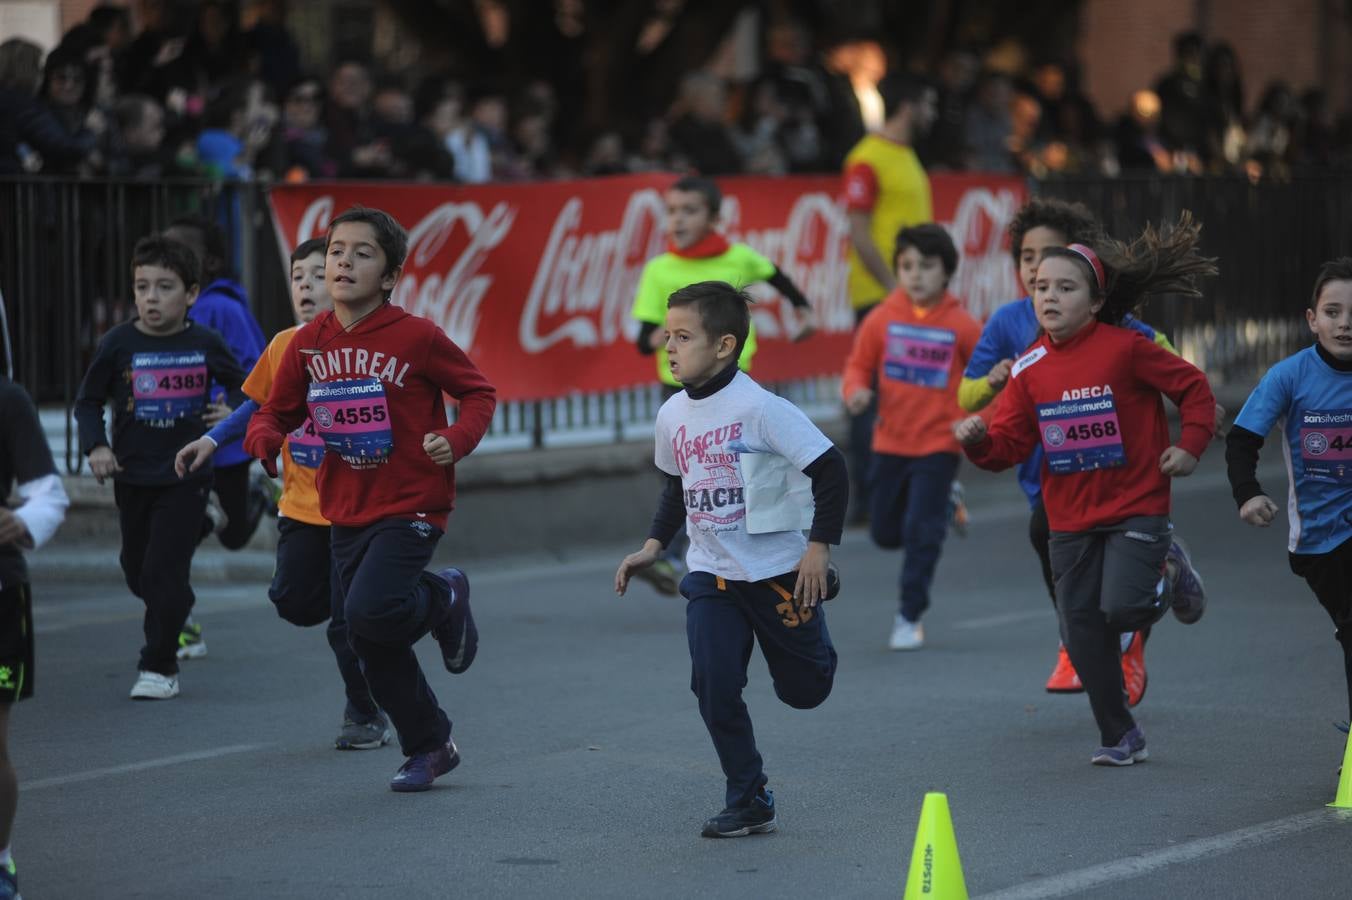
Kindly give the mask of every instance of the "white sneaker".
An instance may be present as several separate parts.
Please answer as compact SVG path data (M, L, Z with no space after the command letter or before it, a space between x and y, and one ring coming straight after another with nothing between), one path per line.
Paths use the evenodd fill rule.
M166 676L158 673L147 671L139 671L137 679L130 692L130 698L135 699L164 700L173 698L179 695L179 680L177 676Z
M924 642L924 634L923 627L919 622L913 623L908 621L899 613L895 618L894 625L889 642L889 650L914 650L922 647Z

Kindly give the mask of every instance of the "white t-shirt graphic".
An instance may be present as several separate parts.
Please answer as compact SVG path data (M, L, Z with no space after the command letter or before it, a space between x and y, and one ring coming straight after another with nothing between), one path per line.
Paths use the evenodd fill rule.
M656 421L655 463L659 469L682 480L690 541L687 568L739 581L757 581L788 572L798 564L806 548L806 537L798 530L751 533L747 526L748 475L742 457L752 454L780 455L800 472L833 446L829 439L796 406L766 390L740 371L728 385L707 398L692 399L683 390L663 404Z

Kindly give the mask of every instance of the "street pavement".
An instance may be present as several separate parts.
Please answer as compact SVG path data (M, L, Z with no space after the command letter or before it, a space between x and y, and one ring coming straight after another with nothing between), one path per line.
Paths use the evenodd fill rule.
M1211 607L1197 626L1162 621L1148 645L1150 687L1137 715L1149 739L1150 761L1122 770L1088 765L1098 738L1084 698L1042 692L1057 647L1053 613L1026 538L1026 507L1012 478L963 470L973 514L969 537L948 539L920 652L887 651L900 555L876 550L857 529L836 554L846 587L825 610L841 662L832 698L815 711L792 711L775 700L762 658L754 655L746 695L779 809L779 833L719 842L700 838L700 823L722 807L723 780L690 691L682 602L637 585L621 600L610 589L616 563L633 545L562 561L508 559L470 569L481 650L470 673L448 676L430 639L418 647L433 687L452 716L463 763L427 794L394 795L386 783L402 759L397 749L341 753L331 748L342 712L341 691L322 628L295 629L273 614L261 583L215 584L199 590L197 611L211 655L184 664L181 698L156 704L128 701L140 636L138 603L121 584L37 583L37 696L12 716L12 753L23 789L13 844L25 896L45 898L813 897L900 897L925 791L948 793L966 885L974 897L1217 898L1322 898L1352 895L1352 820L1331 809L1344 742L1331 723L1346 716L1341 659L1326 615L1285 563L1285 523L1260 531L1237 521L1216 445L1195 477L1176 483L1174 519L1205 576ZM1269 466L1264 483L1280 498L1285 477Z

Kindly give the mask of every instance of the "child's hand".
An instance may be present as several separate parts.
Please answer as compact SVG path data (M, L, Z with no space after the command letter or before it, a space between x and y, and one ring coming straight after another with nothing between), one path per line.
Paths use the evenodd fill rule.
M974 415L954 423L953 432L956 439L962 446L970 446L981 442L987 436L987 427L985 421L979 416Z
M1226 436L1226 431L1224 424L1227 412L1225 408L1220 404L1216 402L1215 409L1214 438L1218 440L1224 440Z
M829 545L818 542L809 542L797 568L798 573L794 591L794 599L806 607L815 607L827 594L827 573L829 561Z
M1239 511L1240 518L1248 524L1260 527L1268 527L1274 519L1278 511L1278 507L1272 499L1265 495L1258 495L1245 502Z
M988 382L991 387L998 391L1002 389L1009 378L1014 360L1006 358L997 363L988 373L986 377Z
M448 440L443 436L430 432L424 435L423 448L429 457L437 464L443 466L449 466L455 462L454 452Z
M645 543L642 549L625 557L618 568L615 578L615 588L617 595L621 596L625 594L631 576L635 571L647 568L655 563L659 557L662 546L656 539L649 538Z
M228 417L234 411L229 405L222 401L220 402L212 402L207 404L203 414L203 422L209 428L213 427Z
M1176 446L1171 446L1165 450L1160 459L1159 468L1162 473L1171 477L1185 477L1193 473L1198 463L1196 457Z
M845 402L846 408L850 415L858 415L864 412L872 401L874 396L874 391L868 388L860 388L855 390Z
M103 445L92 450L88 457L91 471L99 484L103 484L105 479L123 470L110 447Z
M0 546L15 544L32 548L33 540L24 521L7 508L0 507Z
M174 463L174 469L180 479L185 478L187 473L196 471L213 457L217 445L209 438L203 436L191 442L178 451Z

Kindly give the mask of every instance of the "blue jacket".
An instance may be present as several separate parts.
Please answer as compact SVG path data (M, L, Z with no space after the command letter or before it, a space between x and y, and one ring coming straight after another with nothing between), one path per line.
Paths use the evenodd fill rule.
M190 319L217 331L222 335L235 358L246 373L251 371L266 347L266 341L261 328L250 312L246 294L242 286L230 279L218 279L205 287L188 313ZM214 467L237 465L250 459L238 440L221 446L214 456Z

